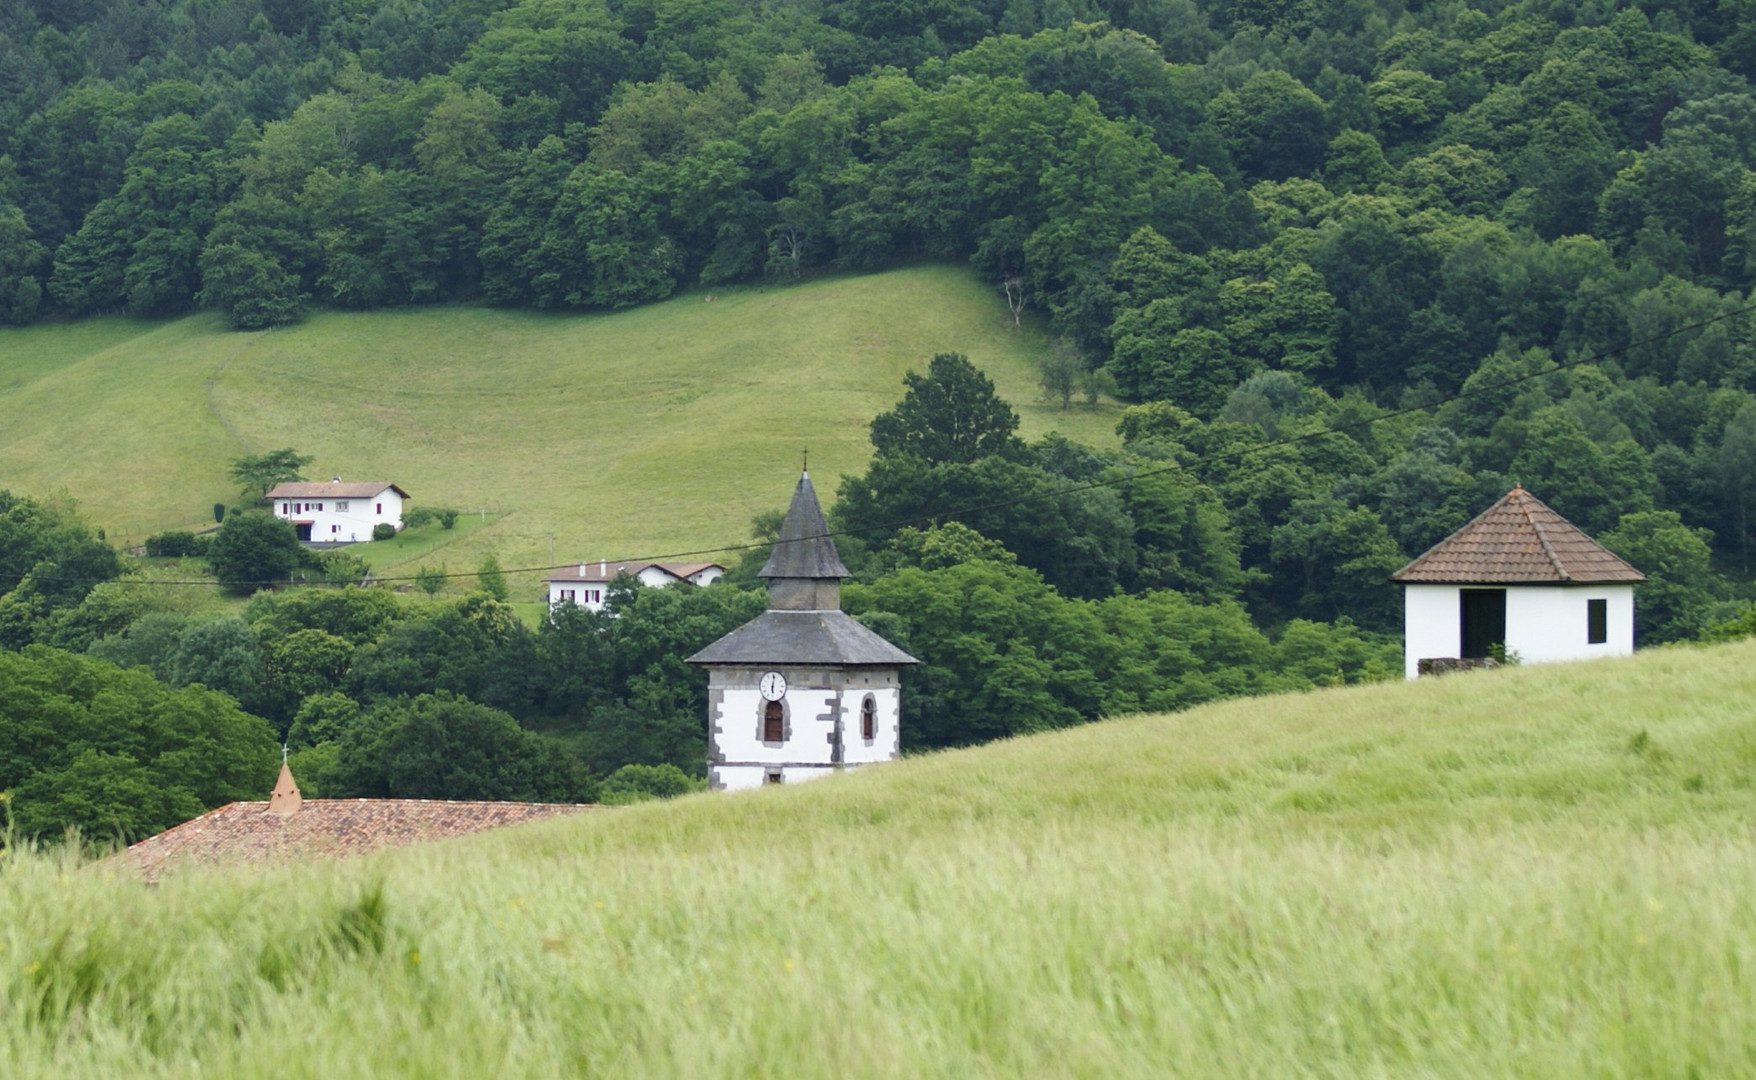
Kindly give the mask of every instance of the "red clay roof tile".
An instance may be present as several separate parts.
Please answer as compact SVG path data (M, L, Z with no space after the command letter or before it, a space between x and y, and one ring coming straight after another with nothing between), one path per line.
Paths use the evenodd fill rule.
M268 802L233 802L133 845L121 854L149 881L188 864L279 862L304 857L344 857L422 841L449 838L550 817L598 809L591 805L502 802L375 799L308 799L292 813L273 813Z

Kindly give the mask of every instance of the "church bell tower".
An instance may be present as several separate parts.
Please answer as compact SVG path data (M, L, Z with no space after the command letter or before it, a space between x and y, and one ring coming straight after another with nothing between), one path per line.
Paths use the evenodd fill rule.
M760 573L768 584L769 610L688 658L708 671L709 781L717 791L812 779L837 770L895 759L899 751L900 669L917 661L840 610L840 582L849 575L833 543L808 472L802 472L772 553Z

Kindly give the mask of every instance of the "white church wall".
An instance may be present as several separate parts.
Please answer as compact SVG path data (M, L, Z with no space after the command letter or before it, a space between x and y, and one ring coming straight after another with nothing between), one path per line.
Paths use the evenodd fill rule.
M843 692L843 764L852 766L893 760L899 753L899 690L893 686L861 685L857 678ZM862 704L869 695L874 701L874 738L866 741L862 736Z
M763 740L767 702L755 685L766 668L722 668L711 671L709 690L710 787L732 791L769 782L768 775L778 770L784 783L799 782L845 768L893 760L899 753L900 691L896 671L883 669L843 670L776 667L789 681L783 701L783 741ZM874 739L862 738L861 706L869 694L874 702ZM842 739L839 767L836 758L836 731L839 720Z

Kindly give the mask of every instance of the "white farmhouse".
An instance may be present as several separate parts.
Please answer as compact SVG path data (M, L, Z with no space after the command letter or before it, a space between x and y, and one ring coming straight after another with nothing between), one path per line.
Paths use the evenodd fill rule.
M919 662L840 610L840 581L849 575L830 537L808 473L801 476L772 554L759 575L768 581L769 609L687 659L708 670L709 781L716 791L817 778L842 769L895 759L899 752L900 669Z
M562 569L546 579L549 605L571 603L597 612L605 605L609 584L621 574L630 574L641 586L663 587L679 583L707 586L725 574L725 567L716 563L637 562L600 562L582 563Z
M402 508L409 495L395 484L379 482L356 483L344 482L338 477L329 482L290 482L277 485L266 494L276 516L294 524L300 541L318 543L348 543L370 541L375 525L387 523L400 530L402 526Z
M1630 655L1634 648L1634 585L1647 578L1519 486L1500 501L1396 573L1392 579L1405 586L1405 677L1481 659L1502 651L1526 664Z

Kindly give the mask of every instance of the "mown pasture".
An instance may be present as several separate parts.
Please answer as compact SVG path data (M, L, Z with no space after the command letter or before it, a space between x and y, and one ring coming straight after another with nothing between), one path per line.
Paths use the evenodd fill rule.
M902 375L939 351L962 351L986 371L1022 416L1027 438L1057 430L1083 441L1114 446L1115 406L1063 409L1042 402L1035 366L1051 344L1039 327L1015 328L1002 296L961 267L926 265L866 276L830 276L791 286L697 292L617 314L553 316L472 306L318 313L297 326L263 333L232 333L210 314L165 321L99 319L0 331L0 486L38 497L65 490L118 542L137 542L154 531L210 525L212 505L238 497L226 466L239 455L290 446L315 457L308 478L384 479L400 483L422 504L487 515L486 527L457 533L409 558L372 560L381 573L409 573L426 561L468 571L490 550L510 569L567 560L650 556L743 543L755 512L784 508L805 449L826 500L842 474L862 470L869 455L868 423L903 395ZM539 592L532 574L512 580L520 596Z

